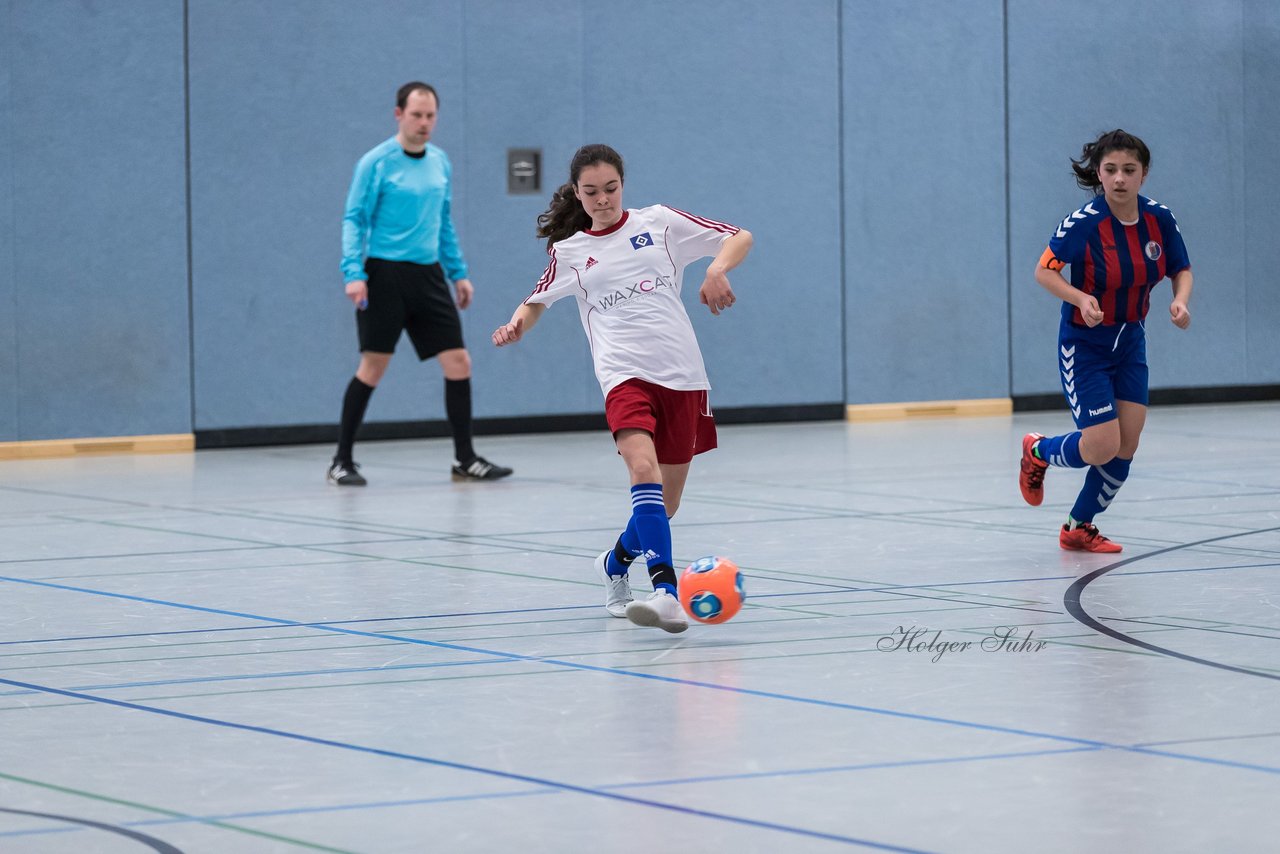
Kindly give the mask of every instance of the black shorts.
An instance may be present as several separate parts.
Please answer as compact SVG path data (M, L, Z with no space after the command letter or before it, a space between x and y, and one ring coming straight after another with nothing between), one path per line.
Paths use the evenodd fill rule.
M406 331L420 359L426 360L445 350L464 347L459 314L440 264L425 265L409 262L370 258L365 263L368 288L368 306L356 312L360 352L393 353L402 331Z

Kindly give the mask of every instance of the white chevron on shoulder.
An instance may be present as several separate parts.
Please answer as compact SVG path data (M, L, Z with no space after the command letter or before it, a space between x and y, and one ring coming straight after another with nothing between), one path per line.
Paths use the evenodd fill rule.
M1180 233L1180 227L1177 222L1176 217L1168 207L1152 199L1149 199L1147 204L1150 206L1155 206L1167 212L1170 218L1174 223L1175 230Z
M1066 231L1075 225L1076 221L1083 220L1100 213L1090 202L1080 209L1065 217L1055 234L1058 238L1062 238L1066 236Z

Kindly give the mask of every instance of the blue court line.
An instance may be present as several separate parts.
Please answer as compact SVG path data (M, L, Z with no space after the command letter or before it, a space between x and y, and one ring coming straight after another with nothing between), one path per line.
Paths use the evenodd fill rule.
M293 740L305 743L479 774L573 793L659 809L699 818L705 818L796 835L908 854L928 854L922 850L761 820L687 807L554 780L451 761L301 734L273 728L223 720L50 687L0 678L1 684L115 706L120 708L157 714L176 719Z
M609 791L628 789L675 786L713 782L726 782L870 770L877 770L998 760L1030 758L1097 751L1101 748L1070 747L1046 750L989 754L961 757L947 757L796 769L768 772L757 772L599 785L599 789ZM147 819L120 823L125 827L141 827L240 820L431 805L559 794L556 790L541 788L514 791L481 793L424 798L256 811L198 816L194 815ZM74 832L75 828L46 828L35 830L19 830L0 833L0 838Z
M453 618L461 617L516 615L549 612L598 609L600 605L572 605L535 608L446 613L378 618L368 618L314 622L269 622L254 626L241 626L147 632L122 633L118 634L0 641L0 645L36 644L90 640L106 640L193 634L250 631L256 629L275 629L297 627L321 627L353 624Z
M596 609L598 605L578 605L536 608L492 610L316 622L267 622L257 626L241 626L114 634L0 641L0 646L98 640L106 640L208 633L248 631L256 628L271 629L294 627L320 627L367 623L483 616L495 616ZM809 584L829 589L752 595L752 600L845 593L892 592L911 590L944 590L955 587L1010 584L1075 580L1077 576L1055 576L944 582L906 585L885 585L870 587L856 587L834 582L766 576L756 576L777 583ZM1122 572L1123 577L1273 567L1280 565L1269 563ZM47 583L42 581L1 577L0 580L34 584ZM107 595L117 595L83 588L66 587L68 589Z
M969 756L887 761L767 772L754 772L652 781L642 781L619 784L603 787L613 789L640 788L763 779L870 770L882 770L908 767L956 764L969 762L1027 758L1100 751L1103 747L1077 746L1030 751L1006 752Z
M618 675L664 683L707 688L773 699L781 699L834 708L841 708L912 719L943 723L988 731L1050 739L1094 746L1111 746L1096 741L997 726L835 702L675 678L654 674L607 667L538 656L534 656L399 635L326 626L315 626L322 631L352 636L395 641L427 647L494 657L503 660L547 664L588 672ZM113 592L0 576L1 581L75 592L205 613L211 613L294 627L302 624L290 620ZM12 681L0 678L0 684Z
M314 628L370 623L514 615L598 609L599 605L569 605L536 608L491 610L313 622L265 622L257 625L77 636L0 641L0 646L135 638L251 631L255 629ZM855 587L828 582L760 576L779 583L802 583L825 587L829 589L751 595L753 600L848 593L891 592L923 589L944 591L948 588L957 587L1075 580L1076 575L930 583L909 585L891 585L872 587ZM1122 577L1277 567L1280 563L1262 563L1175 569L1143 570L1120 573ZM37 584L46 582L0 577L0 580ZM117 595L98 591L87 591L107 595ZM992 603L980 602L975 604L987 605Z
M503 660L547 664L580 671L647 680L654 682L728 692L744 696L781 700L826 708L856 711L908 720L942 724L990 732L1024 736L1067 743L1147 753L1165 757L1270 773L1280 774L1280 768L1236 762L1192 755L1133 748L1090 739L900 711L700 681L545 657L527 655L397 635L321 626L321 630L347 635L397 641L409 644L496 657ZM292 626L300 625L288 620L149 598L0 576L0 580L140 602L208 613L213 613ZM26 683L0 678L0 684L28 687ZM130 705L120 701L82 695L108 703ZM76 697L74 692L37 688Z
M326 669L198 677L191 677L121 683L108 683L74 686L68 690L82 691L99 690L118 690L169 685L216 683L234 681L334 675L348 673L373 673L448 667L488 665L510 663L500 659L485 658L472 660ZM0 697L30 695L32 691L0 691Z
M71 636L0 641L0 646L73 642L77 641L112 640L198 634L205 634L288 628L322 628L342 625L446 619L462 617L482 617L577 611L595 611L602 606L594 605L571 605L534 608L442 613L378 618L367 618L310 622L295 622L279 621L247 626L224 626L209 628L123 633L83 636ZM859 592L854 588L842 588L833 590L772 594L753 594L752 600L770 598Z
M244 626L223 626L207 628L78 636L70 636L0 641L0 647L11 645L33 645L82 641L113 640L238 632L292 628L325 628L345 625L446 619L464 617L512 616L528 614L579 611L595 611L602 606L594 604L466 612L462 612L307 622L275 622ZM855 587L830 590L771 594L752 594L751 600L863 592ZM987 602L962 602L978 606L987 606ZM958 600L942 600L954 603Z
M69 686L68 690L86 691L91 690L119 690L166 685L215 683L229 681L284 678L303 676L325 676L337 674L375 674L389 671L509 663L505 660L488 657L480 659L397 665L372 665L361 667L334 668L299 671L291 671L177 678L160 680L102 683ZM323 648L296 650L286 648L263 653L271 655L284 655L299 652L326 652ZM70 663L56 666L61 667L105 664L129 664L138 662L131 660L114 662ZM813 637L793 639L802 643L846 639L846 638ZM0 698L31 695L31 691L0 691ZM24 667L0 668L5 671L33 669L42 669L41 664ZM242 652L198 656L203 658L236 656ZM166 663L185 660L181 657L160 659ZM212 694L183 695L189 697L216 696ZM309 688L324 688L323 684L303 686ZM356 647L342 647L346 650L368 648ZM547 658L529 660L555 662ZM69 650L65 654L72 654L81 650ZM370 648L385 645L374 643ZM379 683L348 683L362 685ZM292 628L287 625L273 628ZM971 628L959 631L975 631ZM402 681L395 684L406 684Z
M176 678L160 680L102 683L69 686L68 690L86 691L91 690L119 690L166 685L215 683L229 681L284 678L303 676L324 676L347 673L372 674L397 670L412 670L448 667L511 663L505 660L486 657L481 659L397 665L372 665L361 667L333 668L309 670ZM327 651L323 649L292 650L287 648L269 651L265 654L278 655L304 652ZM0 698L31 695L31 691L0 691ZM799 642L815 642L833 640L827 637L795 638ZM41 669L41 664L25 667L1 668L7 670ZM56 666L88 666L104 662L86 664L75 663ZM531 661L555 662L553 658L531 659ZM204 658L237 655L242 653L227 654L199 657ZM131 661L105 662L112 664L137 663ZM178 658L161 659L166 662L185 660ZM271 626L275 628L291 628L291 626ZM310 685L305 687L326 687L323 685ZM81 650L68 650L67 655ZM185 695L189 697L211 695Z

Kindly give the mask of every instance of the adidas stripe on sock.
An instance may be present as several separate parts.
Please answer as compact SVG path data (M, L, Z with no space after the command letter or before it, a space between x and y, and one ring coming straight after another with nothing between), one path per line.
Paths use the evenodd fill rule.
M676 592L676 578L672 565L670 524L666 512L661 483L635 484L631 489L633 513L632 518L642 551L640 556L644 558L649 568L649 573L655 588L664 587L674 596Z

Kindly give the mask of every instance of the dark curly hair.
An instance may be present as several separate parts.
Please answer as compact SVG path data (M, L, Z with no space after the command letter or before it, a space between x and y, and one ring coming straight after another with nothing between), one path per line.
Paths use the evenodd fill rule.
M584 209L574 192L582 170L595 164L607 164L615 167L620 179L624 179L624 167L621 155L607 144L590 144L580 147L572 158L570 165L570 180L555 191L547 210L538 216L537 236L547 238L548 251L556 243L590 227L592 223L591 217Z
M1097 140L1084 144L1080 159L1071 159L1077 183L1082 189L1098 192L1102 186L1097 170L1102 160L1107 154L1118 150L1133 151L1146 172L1150 166L1151 156L1147 145L1138 137L1128 133L1120 128L1103 133Z

